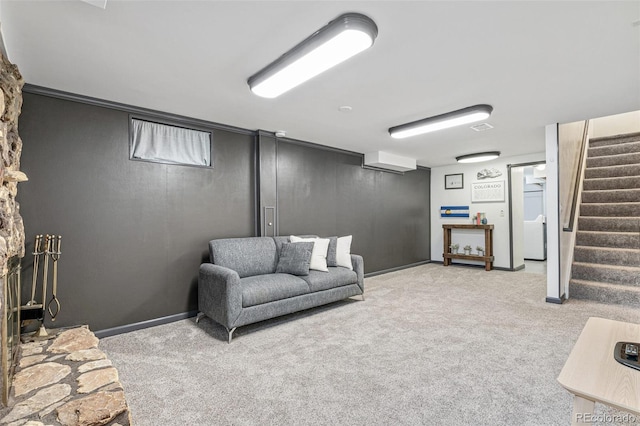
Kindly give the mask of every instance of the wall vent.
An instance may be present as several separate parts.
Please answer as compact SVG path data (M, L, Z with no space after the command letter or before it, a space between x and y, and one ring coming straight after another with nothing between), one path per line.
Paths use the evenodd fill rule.
M482 123L469 127L475 131L479 132L491 129L493 128L493 126L487 123Z

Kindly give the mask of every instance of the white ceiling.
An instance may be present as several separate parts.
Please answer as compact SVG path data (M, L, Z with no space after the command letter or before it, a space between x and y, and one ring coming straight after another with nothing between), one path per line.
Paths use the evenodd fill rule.
M105 10L77 1L1 1L0 22L9 59L18 65L27 83L249 129L286 130L288 137L364 153L380 150L417 159L419 165L431 167L455 163L455 155L499 149L504 157L544 151L544 125L640 110L640 1L568 1L493 2L481 1L198 1L109 1ZM248 90L247 78L319 28L343 12L360 12L372 18L380 28L378 38L370 49L276 99L260 99ZM388 127L481 103L491 104L495 111L488 121L495 129L478 133L465 126L402 140L390 139ZM343 104L354 108L349 113L337 110Z

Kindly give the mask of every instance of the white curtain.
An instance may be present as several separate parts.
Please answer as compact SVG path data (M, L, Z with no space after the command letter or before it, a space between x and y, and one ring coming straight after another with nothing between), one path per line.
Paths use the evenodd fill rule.
M205 166L212 166L211 155L211 133L199 131L134 119L132 119L132 139L131 154L132 158L164 163Z

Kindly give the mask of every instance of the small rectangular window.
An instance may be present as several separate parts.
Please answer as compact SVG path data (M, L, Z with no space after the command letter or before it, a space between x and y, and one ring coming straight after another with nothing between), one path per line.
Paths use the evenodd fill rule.
M211 151L211 133L203 131L168 125L132 118L131 123L131 159L141 160L161 163L209 167L213 166Z

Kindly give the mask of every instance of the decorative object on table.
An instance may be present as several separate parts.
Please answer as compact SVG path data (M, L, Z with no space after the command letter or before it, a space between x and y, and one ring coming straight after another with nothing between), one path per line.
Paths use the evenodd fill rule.
M477 251L479 256L484 256L484 247L480 246L477 246L476 249Z
M49 338L49 334L44 325L44 319L47 311L54 322L59 313L61 306L57 296L57 286L58 264L61 253L61 236L49 235L44 235L40 234L35 237L33 254L34 258L33 265L33 273L31 293L31 297L26 305L21 306L21 311L25 311L24 317L29 317L33 319L37 319L40 323L40 327L33 337ZM38 304L35 298L38 284L39 271L42 262L42 302ZM53 265L52 278L52 299L47 303L47 288L49 279L50 259ZM31 315L25 314L31 311Z
M471 183L471 202L474 203L499 202L504 202L505 198L505 180L500 181L478 182Z
M449 246L451 254L457 254L459 249L459 244L452 244Z
M477 179L482 180L480 179L495 178L501 176L502 174L499 170L494 168L488 169L485 168L478 172L477 173Z
M460 174L453 174L445 175L445 190L452 189L462 189L464 186L464 176L461 172Z
M472 247L469 245L467 245L463 247L464 253L466 255L470 255L471 253Z
M469 206L441 206L440 211L441 217L452 217L469 218Z
M474 223L477 225L483 224L487 224L486 214L483 212L477 212L474 219Z
M637 370L640 370L640 364L638 360L640 348L640 343L621 342L617 342L614 351L614 357L619 363Z

